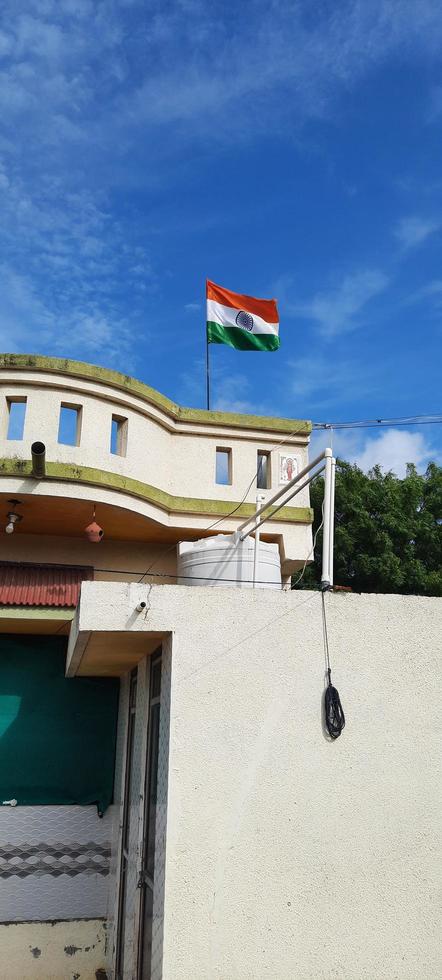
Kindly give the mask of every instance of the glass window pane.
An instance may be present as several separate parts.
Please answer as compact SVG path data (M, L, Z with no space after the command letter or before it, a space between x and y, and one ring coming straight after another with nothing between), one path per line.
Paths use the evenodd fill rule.
M267 452L258 451L257 458L257 489L267 489L269 485L269 456Z
M216 483L223 485L231 485L231 451L228 449L216 449Z
M127 431L127 420L128 419L113 415L112 417L111 426L110 451L113 454L122 455L126 455Z
M60 412L58 438L58 443L75 446L79 445L80 437L80 417L81 409L77 406L61 405Z
M7 399L9 417L8 421L7 440L22 440L23 436L26 408L26 399L22 400Z

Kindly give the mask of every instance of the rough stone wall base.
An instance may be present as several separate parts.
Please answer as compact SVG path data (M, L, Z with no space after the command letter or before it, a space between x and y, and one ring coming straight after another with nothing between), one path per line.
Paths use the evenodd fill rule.
M96 980L97 974L100 978L107 975L99 972L105 969L105 924L101 919L49 922L31 922L0 924L0 947L1 951L0 980Z

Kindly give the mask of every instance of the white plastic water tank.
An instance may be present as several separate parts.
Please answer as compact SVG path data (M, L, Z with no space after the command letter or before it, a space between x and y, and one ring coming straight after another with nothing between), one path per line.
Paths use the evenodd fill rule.
M233 535L221 534L191 542L182 542L178 544L177 578L178 584L196 586L216 586L230 588L253 588L254 539L250 537L236 543ZM281 565L278 545L260 541L255 588L281 589Z

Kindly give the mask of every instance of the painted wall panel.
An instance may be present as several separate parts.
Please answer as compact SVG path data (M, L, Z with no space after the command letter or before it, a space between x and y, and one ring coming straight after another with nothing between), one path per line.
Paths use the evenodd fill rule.
M105 917L107 912L109 871L112 831L112 813L110 809L100 820L95 807L70 806L0 807L0 922L35 921Z

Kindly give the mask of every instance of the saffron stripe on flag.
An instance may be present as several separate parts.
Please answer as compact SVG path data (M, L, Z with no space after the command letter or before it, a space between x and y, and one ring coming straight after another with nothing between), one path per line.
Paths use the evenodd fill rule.
M239 310L243 310L252 314L260 317L268 323L273 323L278 324L279 320L277 308L276 304L276 300L259 299L242 294L235 293L207 280L207 300L212 300L224 306Z

